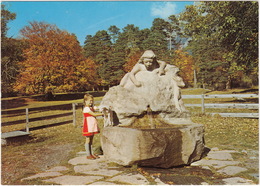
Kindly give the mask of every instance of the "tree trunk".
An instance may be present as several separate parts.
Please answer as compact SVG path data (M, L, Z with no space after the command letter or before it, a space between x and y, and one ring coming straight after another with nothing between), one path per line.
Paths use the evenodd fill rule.
M229 74L228 79L226 83L226 89L231 89L231 76Z
M196 70L194 68L194 88L197 88L197 81Z

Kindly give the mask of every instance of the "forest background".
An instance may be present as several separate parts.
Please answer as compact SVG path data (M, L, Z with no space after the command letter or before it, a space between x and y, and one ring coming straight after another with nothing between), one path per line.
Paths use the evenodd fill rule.
M7 10L4 4L1 4L1 69L2 97L18 95L41 94L52 91L56 93L75 92L81 92L89 90L102 90L118 84L125 73L130 71L145 50L153 50L159 59L180 67L180 76L182 76L187 87L201 87L216 90L223 90L233 88L249 88L258 84L258 1L206 1L204 2L197 2L193 5L186 6L185 10L177 15L171 15L167 19L155 18L150 29L142 29L132 24L128 24L121 30L115 25L111 25L108 30L97 31L95 35L87 35L83 47L78 41L76 36L51 24L43 22L31 22L20 31L22 39L7 38L7 23L15 19L17 14Z

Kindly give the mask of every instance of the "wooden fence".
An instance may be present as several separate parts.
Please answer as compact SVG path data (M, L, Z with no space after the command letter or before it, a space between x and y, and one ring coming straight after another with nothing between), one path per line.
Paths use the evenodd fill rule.
M82 103L73 103L71 104L66 104L49 106L32 108L20 109L8 111L2 111L2 115L6 113L6 115L19 112L20 114L25 113L25 120L18 120L10 122L2 122L2 126L12 125L24 123L26 124L25 128L25 132L18 131L14 131L5 133L2 133L2 139L4 138L20 136L25 135L29 135L30 127L30 122L38 121L40 120L47 119L58 118L66 116L71 116L71 120L53 124L50 126L55 126L64 124L71 123L76 127L76 112L77 108L82 106ZM201 94L203 95L182 95L182 99L201 99L201 104L185 104L185 106L190 107L202 107L202 113L205 113L205 108L234 108L255 109L259 109L259 104L253 104L229 103L223 104L209 103L205 103L205 99L210 98L235 98L239 99L248 98L258 98L258 94L227 94L211 95L207 95ZM30 111L37 111L54 109L58 109L62 108L65 110L71 110L71 112L53 115L43 116L42 117L30 118ZM242 117L255 118L259 118L258 113L208 113L212 115L218 114L224 117ZM46 127L49 127L50 125L45 126L41 126L30 128L33 130L35 130Z
M25 123L25 131L13 131L9 132L1 133L2 144L3 144L7 143L7 139L21 137L30 135L30 130L36 130L48 127L56 126L65 124L72 123L76 126L76 120L74 120L76 113L75 103L71 103L73 104L66 104L56 105L41 107L37 107L31 108L21 109L2 111L2 116L5 115L10 115L10 117L14 117L18 115L24 115L25 113L25 119L16 120L12 121L4 122L1 123L2 126L7 126L12 125L21 124ZM58 122L51 124L37 126L33 126L35 127L30 126L30 123L43 120L48 120L55 119L63 117L67 117L68 115L72 119L68 119L61 122ZM45 116L35 117L30 117L30 113L49 111L51 110L66 110L67 112L56 114L49 114Z
M239 100L243 100L245 98L257 98L259 97L258 94L221 94L207 95L201 94L203 95L182 95L182 98L185 99L201 99L201 104L185 104L185 106L190 107L201 107L202 114L203 113L205 113L205 108L227 108L246 109L255 109L259 110L259 104L251 103L205 103L205 99L211 98L235 98ZM255 118L259 118L259 113L210 113L208 114L215 115L217 114L223 117L240 117Z

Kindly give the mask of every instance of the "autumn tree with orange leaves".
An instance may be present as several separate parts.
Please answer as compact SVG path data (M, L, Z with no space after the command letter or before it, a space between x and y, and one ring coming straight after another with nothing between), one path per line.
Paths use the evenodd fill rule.
M127 61L124 65L124 71L126 72L130 72L135 65L138 61L140 58L142 54L140 51L138 51L136 52L130 56L128 57Z
M180 70L179 74L183 79L187 87L188 86L192 86L193 81L194 77L194 61L191 55L188 54L188 52L186 52L180 49L176 50L175 50L173 62Z
M41 22L31 22L30 25L25 27L20 31L25 40L29 43L29 47L24 50L25 61L21 62L22 70L16 83L15 90L27 94L44 93L48 89L55 89L55 91L60 92L77 91L88 87L93 80L95 75L95 64L90 60L86 60L83 55L82 50L75 36L59 29L56 26ZM88 77L86 79L86 73Z

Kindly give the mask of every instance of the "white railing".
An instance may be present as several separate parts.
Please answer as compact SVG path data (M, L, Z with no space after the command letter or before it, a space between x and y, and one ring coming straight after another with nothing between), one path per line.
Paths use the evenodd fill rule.
M201 107L202 111L202 113L205 113L205 108L229 108L248 109L258 109L259 111L259 104L253 103L209 103L205 103L205 99L210 98L235 98L244 100L242 99L245 98L257 98L259 97L258 94L221 94L207 95L203 94L201 95L182 95L182 98L185 99L201 99L201 104L185 104L185 106L190 107ZM209 113L212 115L218 114L224 117L242 117L255 118L259 118L259 113Z

